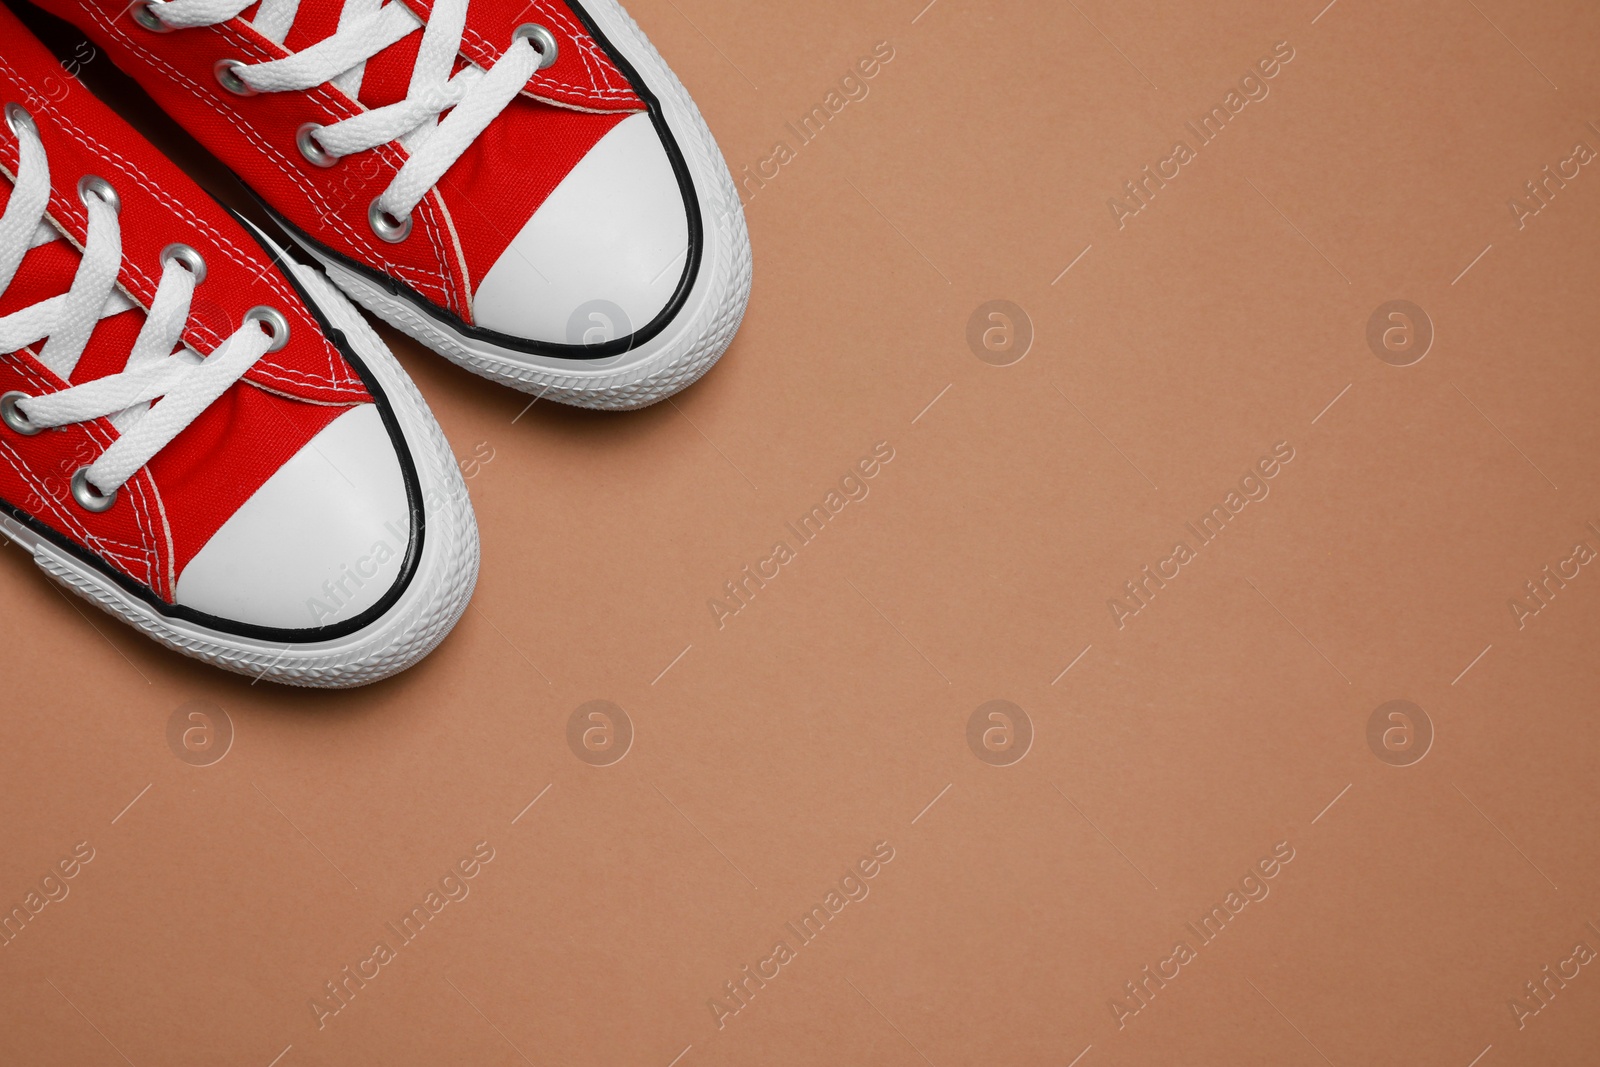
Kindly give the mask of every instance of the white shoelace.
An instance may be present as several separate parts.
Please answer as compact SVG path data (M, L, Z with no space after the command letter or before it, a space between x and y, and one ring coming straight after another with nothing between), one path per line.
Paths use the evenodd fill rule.
M104 510L119 489L241 377L280 340L251 317L206 359L184 348L174 353L187 322L198 277L175 256L164 253L163 276L123 371L38 397L8 395L7 424L28 433L109 417L120 436L85 472L89 483L103 498L93 510ZM78 186L89 217L86 245L69 291L0 318L0 353L13 353L45 340L37 358L60 378L67 381L82 357L97 322L137 306L116 288L122 253L118 202L109 184L88 177ZM63 237L45 219L51 186L48 158L32 119L18 105L8 105L5 116L20 145L17 180L0 222L0 296L9 288L27 251Z
M469 0L435 0L426 25L401 0L345 0L336 33L315 45L285 58L261 63L233 62L231 71L252 92L305 91L331 82L354 101L359 91L366 61L419 29L423 36L405 100L312 130L317 145L331 158L346 156L399 140L411 155L373 207L402 222L489 124L512 102L535 71L555 60L553 37L543 37L551 52L547 57L519 30L502 57L487 71L470 64L451 76L465 30ZM214 25L236 17L256 0L144 0L146 10L170 28ZM252 26L280 46L285 41L299 9L300 0L262 0ZM438 115L451 110L441 123Z

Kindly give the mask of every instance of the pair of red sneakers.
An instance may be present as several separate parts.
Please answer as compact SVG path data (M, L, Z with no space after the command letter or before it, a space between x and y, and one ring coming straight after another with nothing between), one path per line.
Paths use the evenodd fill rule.
M341 294L462 366L512 387L578 406L621 410L656 402L698 379L729 345L749 299L751 252L737 193L712 136L680 83L615 0L36 0L83 32L198 141L237 174L314 268L295 261L260 230L223 208L78 83L6 8L0 13L0 529L49 575L167 646L230 669L289 684L345 688L378 680L414 664L442 640L467 606L478 570L478 530L458 467L428 408L383 343Z

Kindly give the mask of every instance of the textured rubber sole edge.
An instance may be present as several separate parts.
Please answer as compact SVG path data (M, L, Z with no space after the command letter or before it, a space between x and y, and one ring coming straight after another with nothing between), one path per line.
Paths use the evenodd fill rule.
M710 130L684 86L630 16L615 0L585 0L585 8L609 40L627 57L656 96L688 164L699 197L705 235L705 257L688 303L662 334L624 356L588 362L531 357L466 337L303 242L304 249L321 263L331 280L372 314L465 369L515 389L569 405L602 410L631 410L647 406L677 393L702 377L728 349L748 307L753 277L753 261L747 225L732 176Z
M385 391L414 460L424 500L426 531L422 558L407 590L390 610L362 631L332 641L287 646L216 632L190 622L164 616L99 573L18 524L0 516L3 532L32 553L38 567L62 585L170 649L237 673L287 685L322 688L353 688L386 679L417 663L437 647L467 609L480 566L478 532L465 483L443 433L408 376L358 312L315 270L281 259L335 327L342 330Z

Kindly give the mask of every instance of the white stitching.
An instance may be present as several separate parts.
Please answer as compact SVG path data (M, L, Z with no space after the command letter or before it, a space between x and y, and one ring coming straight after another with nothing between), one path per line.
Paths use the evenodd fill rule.
M117 165L123 176L145 191L159 203L241 261L251 258L247 253L159 186L150 181L137 166L78 127L65 115L47 103L38 107L50 116L53 125L69 135L84 149ZM331 357L332 345L324 339L324 353L329 355L329 375L325 378L269 361L263 361L256 366L270 365L286 376L299 376L307 385L350 393L359 383L351 377L337 374ZM225 340L202 321L194 319L185 332L214 349ZM122 269L145 289L145 301L152 298L156 285L152 276L132 262L125 260ZM274 273L264 276L271 289L287 302L296 307L301 303ZM80 218L86 219L86 211L79 212L69 202L63 216L77 224ZM19 87L26 85L19 74L0 58L0 66Z
M537 72L531 80L537 87L550 86L575 93L605 97L638 99L636 95L623 78L620 85L609 76L613 70L620 79L622 74L614 68L607 57L603 56L596 45L568 13L548 4L535 2L531 6L537 9L542 16L557 24L579 47L585 70L590 76L590 83L586 85L557 79L543 72ZM497 59L503 52L469 26L463 34L486 56Z
M280 165L280 171L299 187L308 201L322 209L322 220L377 263L392 273L399 274L403 270L414 277L425 268L403 267L388 260L381 249L367 241L338 214L322 190L298 171L298 165L280 149L263 138L248 123L239 123L235 128L259 151ZM107 33L122 41L126 46L199 97L214 95L151 50L140 45L128 34L86 3L83 9L101 22ZM436 275L423 274L423 281L411 283L419 291L433 291L453 307L456 303L455 286L451 285L447 265L435 233L432 249L440 264L441 272ZM215 27L225 41L246 51L251 57L265 60L282 58L263 49L255 38L241 34L232 22ZM345 96L319 88L305 93L335 113L359 114L361 109ZM387 155L399 155L391 144L378 149ZM428 211L423 211L425 222L431 222Z
M146 542L140 546L93 534L80 521L76 515L60 506L45 490L45 484L22 461L21 455L4 442L0 442L15 458L11 462L19 477L45 507L46 514L55 517L55 526L98 554L126 561L131 572L136 561L142 564L145 574L143 583L155 589L151 561L152 557L159 559L159 552L151 543L153 539L146 511L142 481L148 479L148 471L142 470L125 487L131 486L137 527ZM63 387L61 382L33 362L36 357L30 348L5 357L13 370L38 394L57 391ZM105 449L114 442L114 436L106 433L99 421L80 424L91 441ZM114 551L106 546L115 546L129 551Z
M131 545L97 536L78 523L76 517L60 507L43 490L43 482L34 482L32 471L19 467L18 474L34 488L34 495L48 506L51 513L59 516L59 526L71 526L77 530L77 541L99 553L125 558L128 553L102 551L101 544L113 544L143 552L146 575L142 581L154 589L154 581L150 581L150 554L160 555L151 543L149 518L141 507L142 494L137 485L139 478L149 478L149 472L142 470L127 485L134 485L134 519L144 540L143 545ZM62 389L66 384L37 363L37 354L31 349L22 349L7 356L6 360L35 395ZM108 434L98 421L78 423L93 444L105 451L115 442L115 435Z

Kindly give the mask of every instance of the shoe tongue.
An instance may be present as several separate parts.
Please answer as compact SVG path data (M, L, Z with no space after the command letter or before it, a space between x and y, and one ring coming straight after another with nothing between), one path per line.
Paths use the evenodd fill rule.
M377 108L404 100L409 89L413 70L420 48L422 37L421 31L410 34L366 62L358 98L367 108ZM343 2L301 3L283 47L292 52L303 51L332 36L338 29ZM458 55L453 72L459 72L469 61ZM241 16L253 20L258 8L253 6Z
M61 237L58 231L42 222L30 241L31 249L25 255L11 283L0 296L0 315L8 315L47 298L66 292L70 287L80 260L79 252ZM14 187L8 179L0 175L0 214L9 205Z
M300 3L285 44L288 50L298 52L318 43L330 36L337 30L343 4L342 0L331 2ZM241 15L250 21L255 18L258 8L251 8Z
M56 234L55 238L33 248L26 254L12 283L0 297L0 315L8 315L67 292L70 288L81 260L79 252L63 238ZM71 374L70 384L82 384L123 370L143 322L143 310L130 306L127 310L100 320L96 326L90 342Z
M81 257L75 248L59 238L34 247L24 257L15 277L4 293L0 295L0 315L8 315L69 291Z
M410 87L413 70L420 50L422 33L413 33L372 58L366 64L358 97L361 103L369 108L383 107L404 100ZM456 70L465 62L458 57Z
M81 263L81 253L53 226L42 222L30 241L32 247L24 256L12 282L0 296L0 316L8 315L69 291ZM72 384L79 384L122 370L145 317L142 310L125 301L127 310L99 321L88 346L71 375ZM12 192L12 185L0 177L0 212L4 211Z

